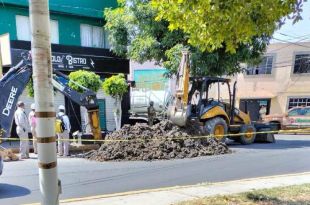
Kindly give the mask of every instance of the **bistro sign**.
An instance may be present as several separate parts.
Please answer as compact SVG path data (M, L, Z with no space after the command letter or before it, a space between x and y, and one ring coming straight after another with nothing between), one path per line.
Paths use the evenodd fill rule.
M52 45L52 65L53 69L66 72L70 72L80 70L86 70L94 72L98 74L103 73L107 73L111 74L116 73L120 73L129 74L129 60L116 57L116 56L111 55L111 53L105 49L100 49L70 46L56 45ZM30 43L26 42L14 41L11 44L11 66L17 65L21 60L26 59L29 54L30 48Z
M82 69L85 70L93 70L95 67L95 63L91 56L84 56L76 54L69 54L56 52L52 52L52 65L55 70L71 71L76 70ZM21 49L12 49L12 59L14 65L18 64L24 57L28 55L29 51Z
M70 70L74 69L93 69L95 68L95 64L91 57L87 57L75 55L65 54L57 53L53 53L52 56L52 63L54 68L57 69L62 69L60 70L66 69Z

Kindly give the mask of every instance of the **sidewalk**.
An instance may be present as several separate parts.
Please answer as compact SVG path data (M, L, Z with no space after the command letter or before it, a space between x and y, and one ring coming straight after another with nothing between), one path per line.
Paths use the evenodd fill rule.
M266 177L232 181L216 183L204 184L190 186L174 187L166 188L122 193L81 198L62 200L60 205L103 205L101 204L117 205L168 205L187 200L190 200L208 196L231 194L249 191L256 189L260 189L303 184L310 183L310 172L303 173L284 175Z

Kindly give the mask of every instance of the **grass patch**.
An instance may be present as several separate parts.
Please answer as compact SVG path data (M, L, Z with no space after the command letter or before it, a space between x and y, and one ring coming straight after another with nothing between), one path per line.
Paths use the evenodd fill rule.
M220 196L208 197L201 199L191 201L187 201L179 203L178 205L310 205L310 184L303 185L299 185L278 188L257 190L233 195L226 195Z

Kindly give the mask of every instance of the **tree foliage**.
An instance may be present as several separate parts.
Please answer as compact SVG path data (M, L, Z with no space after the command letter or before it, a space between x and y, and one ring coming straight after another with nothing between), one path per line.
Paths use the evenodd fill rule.
M27 92L29 97L32 97L33 99L34 95L33 81L32 77L31 77L26 87Z
M119 0L119 7L115 9L107 9L105 12L107 22L105 27L109 32L109 40L113 51L119 56L126 57L141 63L150 60L154 61L168 69L170 74L176 73L181 57L181 50L185 48L189 49L191 53L192 70L191 71L192 75L213 75L232 74L241 71L240 62L246 63L258 58L265 50L270 39L269 35L262 34L251 36L247 42L239 42L235 53L230 53L225 51L230 50L224 42L212 51L203 50L198 46L194 46L189 43L191 35L177 28L173 29L169 29L169 22L163 18L155 20L159 14L157 8L151 7L151 0Z
M128 91L128 86L126 82L124 74L119 74L110 77L104 80L104 82L102 84L102 88L104 92L104 93L114 98L115 101L114 106L115 106L113 111L114 113L115 122L116 126L116 130L118 130L121 128L122 112L121 103L123 95Z
M152 0L152 6L158 11L156 19L160 21L165 20L169 21L169 29L172 31L177 31L180 29L188 35L188 42L192 45L203 51L207 51L211 52L218 49L225 48L225 51L232 53L238 52L239 46L245 44L252 43L253 37L262 36L272 36L283 17L287 16L293 12L292 18L296 21L301 18L300 13L303 0L253 0L249 1L239 0L171 0Z
M100 76L96 74L93 72L81 70L73 72L72 71L69 75L69 79L70 79L69 83L69 87L79 92L83 92L84 90L78 85L80 85L89 89L95 92L96 92L100 89L102 82L100 79Z
M112 96L110 97L121 99L124 94L128 91L128 86L125 79L124 74L119 74L110 77L104 80L104 81L102 84L102 88L104 92L108 95Z

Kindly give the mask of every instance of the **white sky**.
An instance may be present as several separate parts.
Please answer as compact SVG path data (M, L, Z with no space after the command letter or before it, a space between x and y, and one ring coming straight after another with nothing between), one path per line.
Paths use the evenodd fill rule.
M295 24L294 23L293 25L291 20L287 20L285 24L281 27L281 29L275 32L274 37L274 38L284 40L284 41L297 42L310 41L310 1L309 1L305 3L304 2L302 15L303 19ZM272 42L281 42L281 41L273 39Z

